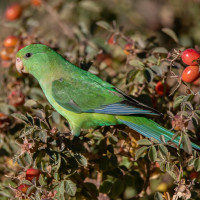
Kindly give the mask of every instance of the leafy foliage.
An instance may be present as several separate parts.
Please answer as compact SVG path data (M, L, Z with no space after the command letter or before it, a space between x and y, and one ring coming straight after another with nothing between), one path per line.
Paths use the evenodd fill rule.
M185 15L181 5L183 0L173 1L137 1L133 4L132 0L118 1L111 3L104 1L92 1L88 0L76 1L31 0L29 1L15 1L22 9L13 21L9 21L8 16L0 22L3 27L0 41L4 41L1 49L0 82L0 180L0 196L1 200L14 199L74 199L97 199L101 200L116 199L148 199L165 200L182 198L183 199L198 199L200 162L200 153L191 147L191 140L197 144L200 138L199 131L199 119L200 115L199 100L199 83L186 83L181 80L181 74L185 67L180 58L181 53L185 48L200 44L199 35L199 7L187 1L189 17ZM70 129L65 119L53 109L44 96L36 80L32 76L19 74L15 68L15 54L20 48L33 43L43 43L53 48L59 52L71 62L113 84L128 94L163 113L162 117L152 117L155 121L174 132L173 138L179 138L179 145L169 142L161 135L161 143L153 138L147 139L125 126L104 127L94 130L83 130L81 136L73 138L69 133ZM30 168L40 169L40 176L27 180L25 173ZM4 38L10 35L15 35L15 42L8 45ZM6 2L2 1L0 4L3 16L7 8ZM20 189L21 184L26 184L26 192ZM146 10L157 15L145 16ZM161 83L161 92L157 86L159 82ZM200 50L197 45L195 50Z

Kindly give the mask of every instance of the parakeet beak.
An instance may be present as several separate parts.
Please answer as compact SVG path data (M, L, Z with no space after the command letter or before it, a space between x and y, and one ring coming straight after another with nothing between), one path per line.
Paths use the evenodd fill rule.
M16 68L19 73L23 73L21 72L26 73L28 72L26 71L22 61L20 58L16 58Z

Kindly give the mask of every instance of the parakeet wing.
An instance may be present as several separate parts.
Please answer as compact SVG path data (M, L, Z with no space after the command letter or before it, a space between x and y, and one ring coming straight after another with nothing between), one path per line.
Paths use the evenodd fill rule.
M114 86L102 80L94 75L90 73L84 73L78 78L74 78L74 77L69 80L63 78L53 81L52 86L52 94L54 99L59 105L68 110L78 113L86 112L91 113L113 114L120 115L145 114L158 114L154 110L140 103L126 95L120 91L115 89Z

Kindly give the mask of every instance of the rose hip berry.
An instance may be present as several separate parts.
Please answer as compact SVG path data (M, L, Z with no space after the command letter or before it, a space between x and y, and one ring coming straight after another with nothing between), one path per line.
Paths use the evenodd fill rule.
M11 5L6 9L5 14L5 18L10 21L13 21L17 19L21 16L22 12L22 6L20 4L16 3Z
M32 181L33 178L37 178L35 179L38 180L41 172L40 171L40 170L32 168L28 168L30 169L27 169L26 174L26 179L30 181Z
M198 65L198 62L197 61L193 61L198 59L200 58L200 54L195 50L190 48L191 49L185 49L187 50L183 51L181 57L183 62L188 65Z
M20 192L26 193L28 189L28 188L31 186L26 184L22 184L18 186L18 190L22 191Z
M164 93L164 86L162 82L160 80L156 85L155 89L158 95L162 96Z
M18 37L14 36L7 36L9 37L5 38L4 43L3 43L6 48L13 47L15 47L19 40Z
M199 76L199 66L189 66L187 67L186 67L182 73L181 79L185 82L190 83L196 80Z

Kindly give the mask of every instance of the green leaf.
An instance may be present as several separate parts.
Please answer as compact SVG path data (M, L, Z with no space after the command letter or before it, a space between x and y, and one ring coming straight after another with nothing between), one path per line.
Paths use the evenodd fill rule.
M47 143L47 134L46 130L41 130L39 133L39 137L42 142Z
M154 196L154 200L164 200L163 197L163 195L159 192L157 192Z
M103 21L100 21L96 22L97 25L107 30L112 29L111 27L107 22Z
M162 144L161 143L158 147L160 151L164 157L167 157L168 153L168 149L166 148L167 147Z
M152 53L155 54L153 53L160 54L168 54L168 50L166 48L162 47L157 47L153 49Z
M169 36L177 43L178 43L178 38L175 32L172 30L168 28L162 28L162 32L163 32Z
M22 182L23 184L32 185L32 184L33 183L28 180L22 180Z
M149 147L144 146L140 148L136 151L135 156L135 158L136 160L142 156L142 155Z
M42 186L46 185L46 182L44 177L43 174L40 174L39 179L39 184Z
M107 180L106 180L100 185L100 189L99 189L101 193L109 193L111 189L113 183L111 181Z
M54 112L54 110L52 113L52 117L54 121L56 124L60 124L61 120L61 117L59 113L58 112Z
M89 182L85 182L84 185L84 190L86 190L92 198L90 199L96 199L99 194L98 190L96 186L97 185L92 184L94 183Z
M27 117L19 113L14 113L12 114L11 115L11 116L25 123L25 124L29 123L29 121Z
M109 160L107 156L104 156L100 158L99 161L99 167L101 170L105 170L108 169L109 165Z
M41 200L41 198L40 191L38 189L35 193L35 199L37 200Z
M116 136L112 135L109 137L109 140L111 144L116 144L118 142L118 138Z
M166 166L166 170L169 175L175 180L177 180L177 176L176 175L173 171L173 167L171 163L167 163Z
M65 180L64 183L65 192L69 195L71 196L75 196L77 188L75 183L74 183L70 180Z
M82 166L87 167L87 160L82 154L78 154L78 153L74 155L74 157L78 163Z
M35 186L33 185L31 186L27 189L26 194L29 195L35 190Z
M115 167L119 166L118 165L117 155L116 157L116 155L112 154L110 158L110 163Z
M35 101L31 99L30 99L26 101L24 105L25 107L38 108L38 106L40 107L42 106L39 106L39 104Z
M124 190L125 185L123 179L117 179L114 183L111 189L111 194L110 194L113 199L115 199L121 195L121 194Z
M150 67L152 68L151 69L153 72L154 73L159 76L163 75L162 74L161 69L159 66L154 65Z
M183 147L183 148L185 151L186 152L189 154L192 154L192 147L191 142L187 134L185 133L183 133L182 141Z
M145 66L141 61L137 60L133 59L135 60L132 60L128 63L131 65L137 68L142 70L142 68L143 70Z
M153 146L151 146L148 153L149 160L152 162L155 162L157 158L157 152L155 147Z
M193 159L188 162L188 166L194 166L195 159Z
M194 163L194 168L198 173L200 170L200 157L196 159Z
M160 144L160 142L156 139L152 137L150 138L152 142L154 142L156 144Z
M101 11L101 7L97 2L90 0L83 0L85 1L80 1L79 5L83 8L82 9L88 10L90 12L97 12L97 13Z
M64 185L64 181L62 181L59 186L58 189L59 187L59 191L60 195L64 197L65 189Z
M164 172L166 171L166 163L165 162L161 162L159 163L160 167L160 170Z
M166 143L165 138L163 135L160 135L160 138L161 142Z
M32 116L28 113L26 113L26 116L29 121L31 125L34 125L34 121Z
M174 100L173 107L175 108L179 106L183 101L185 96L181 95L183 96L179 96Z
M143 71L145 79L148 81L146 82L152 82L154 77L154 75L152 71L153 70L148 69L150 68L145 68L145 70Z
M31 156L28 152L25 152L24 157L25 160L28 165L31 165L33 161L33 160Z
M127 78L126 83L133 81L138 73L139 72L141 71L137 69L132 69L134 70L129 71L127 75L127 76L126 80Z
M150 141L147 139L140 139L142 140L138 140L137 143L139 145L152 145L151 141Z

